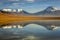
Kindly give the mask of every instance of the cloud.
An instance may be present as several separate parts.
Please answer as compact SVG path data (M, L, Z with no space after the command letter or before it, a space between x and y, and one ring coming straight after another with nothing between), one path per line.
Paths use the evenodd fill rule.
M19 5L21 3L14 3L11 5Z
M9 1L25 1L30 2L34 2L36 0L6 0Z
M12 5L16 6L17 5L24 5L26 3L12 3Z
M34 2L36 0L25 0L28 2Z
M10 1L21 1L19 0L7 0Z
M7 6L9 8L19 8L23 5L25 5L25 3L13 3Z

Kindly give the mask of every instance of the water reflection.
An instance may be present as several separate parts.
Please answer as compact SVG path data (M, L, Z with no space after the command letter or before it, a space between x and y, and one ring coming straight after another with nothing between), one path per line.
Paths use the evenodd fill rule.
M9 28L24 28L20 25L10 25L9 26L5 26L1 27L4 29Z
M23 40L37 40L38 38L34 36L28 36L22 39Z
M25 27L21 28L17 28L13 27L15 28L10 28L10 25L9 28L0 28L0 40L60 40L60 27L53 28L55 29L53 30L49 30L47 29L43 26L35 24L31 24L27 25Z

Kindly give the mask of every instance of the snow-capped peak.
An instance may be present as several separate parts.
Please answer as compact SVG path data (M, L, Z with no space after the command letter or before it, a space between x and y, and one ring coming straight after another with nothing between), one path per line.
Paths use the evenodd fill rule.
M20 12L24 10L22 9L2 9L2 11L13 12Z
M58 10L58 9L52 6L50 6L44 10L49 11L54 11Z
M19 12L23 11L23 9L18 9L18 13Z

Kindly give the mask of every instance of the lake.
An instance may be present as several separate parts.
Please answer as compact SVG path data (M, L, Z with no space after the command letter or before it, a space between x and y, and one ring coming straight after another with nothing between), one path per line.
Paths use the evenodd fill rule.
M0 28L0 40L60 40L60 27L58 27L53 30L49 30L43 26L35 24L30 24L28 25L27 25L22 28L7 28L3 29L5 28Z

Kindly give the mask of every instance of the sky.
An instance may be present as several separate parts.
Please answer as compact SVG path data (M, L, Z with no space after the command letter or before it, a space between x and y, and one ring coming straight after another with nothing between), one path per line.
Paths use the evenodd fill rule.
M10 9L22 9L28 12L33 13L44 10L45 9L49 6L53 6L58 8L59 10L60 6L60 0L0 0L0 9L10 8L8 9L12 8Z

